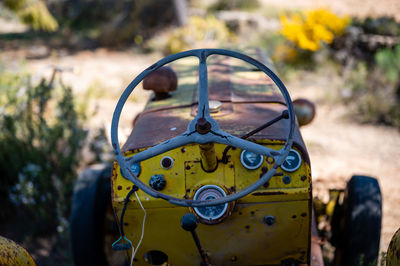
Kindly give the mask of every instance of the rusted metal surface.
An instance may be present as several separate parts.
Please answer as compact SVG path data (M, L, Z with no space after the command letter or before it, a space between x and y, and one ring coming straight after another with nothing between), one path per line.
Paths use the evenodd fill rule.
M203 135L209 133L211 129L211 124L205 119L204 118L200 118L197 122L196 127L196 129L198 133Z
M211 172L215 170L217 166L217 158L215 150L214 143L207 143L205 144L201 144L199 145L201 160L201 164L203 168L206 172Z
M312 233L311 240L311 251L310 266L324 266L324 264L321 246L321 240L319 236L318 237L318 232L317 227L315 213L313 209L312 212L312 219L311 224L312 222L311 235Z
M154 91L155 95L154 100L161 100L169 97L169 92L175 91L177 88L177 78L176 74L172 68L166 66L158 69L152 73L143 80L143 90L150 90Z
M192 236L200 254L203 262L204 266L211 266L210 262L209 264L209 259L206 252L201 246L201 244L198 236L195 230L194 230L192 231L191 232Z
M310 123L311 123L314 118L316 113L316 109L314 104L310 101L309 100L300 98L293 101L294 108L297 119L298 122L300 126L306 125Z
M255 192L251 194L254 196L262 196L277 195L283 195L287 194L283 191L264 191L262 192Z
M13 241L4 237L0 236L0 265L15 266L17 266L36 265L34 261L28 252L22 247Z
M190 114L190 107L162 110L154 112L143 113L136 121L134 129L122 149L124 152L130 150L152 146L166 140L185 132L187 126L191 119ZM233 104L234 112L231 114L217 119L221 129L235 136L241 136L257 128L264 123L280 115L286 109L284 105L267 103L258 103L254 104ZM282 120L252 136L251 138L256 140L260 139L285 140L285 136L281 132L287 132L290 123L286 120ZM303 139L297 126L294 133L294 145L300 149L304 160L309 163L309 157ZM224 109L225 103L223 103L222 110Z
M253 71L254 67L241 63L230 61L228 57L212 55L210 59L208 70L210 100L217 100L222 102L221 111L210 115L217 120L222 129L235 136L241 136L257 128L264 123L280 115L286 109L283 103L283 99L272 86L271 81L264 73ZM191 104L167 106L177 99L168 99L157 102L157 107L151 103L144 112L136 118L133 131L124 146L123 151L152 146L183 133L191 119L197 112L197 103L193 100L197 98L197 82L194 78L190 83L179 83L179 87L172 98L180 98L179 92L187 98L191 94L193 95ZM284 140L286 136L282 136L282 132L287 132L290 126L288 121L280 121L255 135L253 139L262 139L266 138L278 140ZM294 141L303 151L304 159L309 162L305 146L297 127L295 128ZM197 72L192 70L184 74L196 76ZM236 70L247 75L233 76ZM255 77L245 78L249 74L261 74ZM240 90L232 88L239 83ZM183 78L178 70L178 78ZM251 93L255 90L260 92Z

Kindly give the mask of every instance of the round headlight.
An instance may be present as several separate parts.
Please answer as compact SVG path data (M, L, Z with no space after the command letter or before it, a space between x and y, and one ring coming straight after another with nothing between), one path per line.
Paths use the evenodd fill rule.
M198 216L204 219L209 221L213 221L218 219L222 217L225 213L228 207L228 203L220 204L220 205L204 207L194 207L194 210ZM194 196L194 200L210 200L220 198L226 196L225 191L221 188L215 185L206 185L198 189Z
M246 150L243 150L240 157L241 162L244 167L251 170L256 169L261 166L261 165L263 161L263 156Z
M282 169L288 172L293 172L297 170L300 167L301 163L301 157L299 153L296 150L292 149L291 149L287 157L284 162L281 166Z

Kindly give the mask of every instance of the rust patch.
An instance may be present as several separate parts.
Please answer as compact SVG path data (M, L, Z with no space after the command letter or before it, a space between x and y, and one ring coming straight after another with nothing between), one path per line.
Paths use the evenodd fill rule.
M273 192L258 192L252 193L252 195L257 196L261 196L276 195L283 195L287 194L287 193L280 191L275 191Z

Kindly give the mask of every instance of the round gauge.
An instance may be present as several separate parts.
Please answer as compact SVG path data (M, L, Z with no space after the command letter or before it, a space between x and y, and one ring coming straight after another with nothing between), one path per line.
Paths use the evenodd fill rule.
M297 170L300 167L301 163L301 157L299 153L296 150L292 149L291 149L287 157L284 162L281 166L282 169L288 172L293 172Z
M244 167L251 170L256 169L261 166L261 165L263 161L263 156L246 150L243 150L240 157L241 162Z
M216 220L222 217L225 213L228 207L228 203L220 204L220 205L204 207L195 207L193 208L197 215L202 218L206 220L211 221ZM197 190L194 196L194 200L210 200L225 197L226 195L225 191L221 188L215 185L206 185Z
M162 168L166 170L172 168L173 164L174 164L174 160L170 156L166 156L162 158L160 162Z
M133 173L134 174L138 177L140 175L141 171L141 167L139 163L135 163L131 165L131 169Z

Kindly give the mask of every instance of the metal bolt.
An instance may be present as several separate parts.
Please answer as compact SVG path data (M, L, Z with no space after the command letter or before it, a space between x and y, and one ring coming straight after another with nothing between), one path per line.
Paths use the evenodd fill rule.
M152 175L149 181L149 185L154 189L158 191L162 190L164 189L166 185L166 181L163 175L161 174L155 174L157 175Z
M275 222L275 217L271 215L268 215L264 217L264 222L268 225L270 226L274 224Z
M284 184L290 184L291 182L291 177L289 176L284 176L282 180Z
M204 118L199 118L197 121L196 127L196 131L200 134L207 134L211 129L211 124Z

